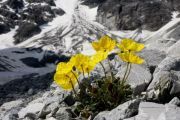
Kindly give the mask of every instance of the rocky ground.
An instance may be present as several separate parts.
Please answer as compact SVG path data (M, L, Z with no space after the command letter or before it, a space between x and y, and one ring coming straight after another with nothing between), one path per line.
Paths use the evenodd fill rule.
M81 52L89 55L94 53L90 45L90 42L97 39L102 35L107 34L118 41L122 38L129 37L145 44L145 49L139 54L147 61L142 65L133 65L128 81L132 88L135 96L133 99L122 104L110 111L103 111L97 115L91 116L89 120L180 120L180 88L180 41L180 17L179 19L180 3L178 0L153 0L149 1L139 0L86 0L82 1L74 0L70 1L58 0L0 0L0 44L6 47L0 50L0 120L71 120L74 115L71 111L71 106L75 102L68 96L70 93L62 89L53 83L53 76L55 69L57 63L61 61L67 61L71 55ZM119 58L115 57L110 60L115 67L114 72L117 77L121 77L124 72L125 66L123 62L118 62ZM91 74L101 76L102 70L96 70ZM8 34L15 30L14 35ZM9 40L13 44L8 44Z
M16 44L21 42L31 37L36 34L40 33L41 32L41 28L40 30L39 26L44 24L53 20L53 18L57 15L63 15L64 13L64 11L63 10L59 8L60 9L55 8L55 4L53 0L36 0L38 1L32 0L25 0L27 1L19 0L8 0L4 2L1 2L0 5L0 22L1 20L0 27L0 34L9 32L10 30L11 29L16 27L14 26L19 26L18 30L17 28L17 32L14 36L15 40L14 43Z

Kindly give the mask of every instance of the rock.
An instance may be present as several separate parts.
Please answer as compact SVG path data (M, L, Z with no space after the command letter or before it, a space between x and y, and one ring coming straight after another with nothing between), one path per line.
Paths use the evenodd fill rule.
M56 6L54 0L27 0L26 2L22 0L5 0L7 1L2 1L2 3L0 3L0 22L1 20L0 27L0 34L6 33L10 31L16 27L18 28L19 26L18 35L16 34L15 38L17 43L21 42L34 35L40 33L40 29L39 26L47 23L53 20L56 16L57 15L64 15L65 13L61 8L57 7ZM22 26L22 24L27 23L35 24L35 26ZM32 29L29 31L25 31L31 34L24 33L21 29L25 28L24 27L26 28L23 30L27 30Z
M3 8L3 5L0 9L0 16L1 14L0 21L2 22L1 25L1 29L2 27L1 32L4 28L6 30L1 33L5 33L10 31L10 28L15 28L16 23L14 22L18 19L18 15L15 15L17 14L11 11L5 9L8 9L6 8L7 7Z
M61 8L57 9L53 9L53 12L56 14L61 16L65 14L65 10L64 12Z
M20 9L24 7L24 3L23 0L8 0L7 3L12 9Z
M94 7L101 4L107 0L83 0L83 4L86 5L91 6L89 7Z
M4 104L0 106L1 111L9 110L13 108L14 107L20 106L23 102L22 100L15 100L17 101L13 101L5 103Z
M58 120L53 117L51 117L46 119L47 120Z
M52 117L54 114L55 116L55 114L58 110L60 106L59 103L59 97L51 97L51 99L43 101L47 104L43 107L43 108L38 115L39 118L46 118L48 114L48 117Z
M27 94L30 95L31 95L35 92L34 91L31 87L31 89L29 89Z
M70 95L68 96L64 99L64 101L68 106L70 106L74 105L76 101L74 99L72 95Z
M9 26L4 24L0 23L0 34L9 32L10 30Z
M180 106L180 102L179 98L175 97L168 103L170 104L177 105L175 106Z
M55 6L54 0L27 0L27 2L32 3L40 3L44 2L50 5Z
M40 61L39 60L38 58L28 57L20 59L22 62L28 66L35 68L44 67L45 67L45 64Z
M155 50L151 50L145 49L138 54L141 56L144 60L145 58L145 62L149 68L151 72L152 73L153 73L155 69L161 62L163 60L166 58L166 53L161 51Z
M154 79L157 77L164 76L162 75L157 75L160 74L164 74L162 73L167 74L172 70L178 70L179 59L178 58L166 57L166 59L165 59L159 64L154 73ZM149 89L153 87L151 85L156 84L154 83L160 79L155 79L157 80L154 80L149 87Z
M138 113L138 109L140 101L141 100L133 100L131 101L125 102L125 103L120 105L114 109L110 111L104 111L99 113L93 120L119 120L131 117Z
M180 4L178 0L163 0L163 2L165 2L172 10L176 11L180 11Z
M42 25L51 21L53 20L51 19L55 17L55 15L53 11L52 12L51 6L47 5L30 5L28 9L23 12L26 13L26 12L30 14L31 15L27 15L22 13L24 18L25 19L29 20L33 23L36 23L38 25Z
M137 116L131 118L125 119L123 120L179 120L180 118L179 113L180 115L180 108L174 105L172 105L166 104L166 105L154 103L148 102L141 102L139 106L139 111L138 115L135 115Z
M36 115L38 113L43 109L44 105L43 103L33 103L35 104L30 104L26 107L22 109L18 112L19 118L25 118L26 116L30 116L34 118Z
M5 102L10 101L21 98L28 98L32 96L28 95L28 90L32 88L32 89L36 89L34 90L34 94L36 94L41 91L43 91L48 88L51 83L52 83L52 79L53 73L50 74L46 74L41 76L37 76L37 74L35 74L35 76L32 74L22 78L16 79L12 81L11 82L1 86L0 87L1 94L0 95L1 99L0 100L0 104L4 103ZM35 77L36 76L38 77Z
M172 69L172 73L174 76L174 78L172 82L172 87L170 93L172 95L178 96L179 98L180 94L180 87L179 89L180 85L180 71L173 71Z
M168 56L173 57L180 57L180 49L178 49L180 46L180 41L178 41L170 47L167 51Z
M21 24L18 29L17 32L14 37L15 39L14 43L17 44L24 41L25 40L29 38L33 35L37 34L41 32L41 30L37 25L32 23L25 22Z
M127 83L131 85L131 87L135 90L133 90L135 95L139 94L144 91L151 80L152 77L150 71L146 68L140 65L138 65L132 64L131 70L128 78L127 79ZM122 65L119 70L119 71L116 75L116 77L124 78L123 77L125 73L126 67L128 65Z
M64 107L66 105L63 102L65 96L67 96L63 94L67 94L66 92L61 89L57 89L59 88L55 89L51 89L50 91L46 91L42 96L37 96L37 98L32 101L28 104L22 109L20 111L18 114L19 114L19 118L25 118L25 117L29 119L46 119L56 116L56 114L60 107ZM58 95L57 93L58 91ZM39 108L36 108L37 107Z
M36 114L34 113L27 113L24 118L28 120L34 120L38 118Z
M180 19L174 19L167 24L154 33L149 36L143 40L145 44L147 49L162 51L164 51L167 55L168 56L173 57L178 55L179 54L175 52L178 52L178 49L172 49L174 48L172 47L177 48L178 44L179 44L178 41L180 38L179 34L180 30Z
M8 110L7 114L5 114L2 118L2 120L17 120L18 118L18 111L20 110L16 109L13 109L9 111Z
M58 111L57 111L55 116L57 120L71 120L72 116L70 112L68 112L70 109L66 107L61 107L61 109L60 107Z
M6 6L5 8L1 7L3 8L0 8L0 14L5 17L6 17L11 20L12 19L13 20L17 20L18 18L18 17L14 12L6 10Z
M63 56L59 57L58 55L51 51L45 51L41 48L35 48L31 47L33 48L11 48L5 49L0 51L0 77L1 75L0 84L0 105L1 105L6 102L13 101L19 99L28 99L37 94L38 95L45 91L46 90L48 90L53 81L53 77L56 66L55 63L58 61L66 61L70 58L69 57ZM59 94L63 93L61 88L61 93L60 93L56 96L62 96ZM33 61L33 59L29 59L29 58L33 58L37 61ZM27 61L26 62L22 62L22 59ZM54 89L58 89L57 85Z
M180 59L178 58L167 57L166 59L165 59L159 64L154 73L152 83L151 81L150 85L149 85L147 90L160 91L157 93L161 96L159 96L162 101L166 101L168 102L171 98L172 100L172 96L178 96L180 95L180 91L179 86L180 86L179 81L180 81L179 72Z
M172 74L168 72L161 72L159 75L158 73L159 77L157 79L159 80L154 85L152 89L148 89L147 98L148 100L161 101L163 103L169 102L172 98L172 96L170 92L172 87L172 81L175 77L176 80L176 77ZM154 82L153 80L152 82Z
M23 103L23 101L21 100L15 100L17 101L13 101L5 103L4 104L0 106L0 119L5 120L11 120L19 118L18 117L18 111L20 110Z
M97 21L106 26L112 30L122 29L125 30L134 30L140 27L144 28L142 29L153 30L153 31L157 30L167 23L171 20L171 9L161 1L154 1L156 0L150 1L145 1L145 2L141 0L123 0L119 1L115 0L106 0L104 3L104 0L102 4L101 2L98 9ZM158 21L160 22L155 22Z

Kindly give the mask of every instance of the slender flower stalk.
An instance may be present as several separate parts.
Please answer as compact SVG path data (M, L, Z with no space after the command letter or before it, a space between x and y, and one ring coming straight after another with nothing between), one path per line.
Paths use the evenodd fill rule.
M104 66L102 62L99 62L102 67L104 72L105 78L107 78L106 73L105 67Z
M88 73L88 78L90 82L90 73Z
M122 81L125 82L125 79L129 70L128 71L130 63L128 61L125 73L123 78Z
M77 77L73 71L72 69L71 71L76 79L79 86L80 86L80 83Z
M128 73L127 74L125 80L126 81L129 75L131 70L132 64L129 63Z
M70 83L72 87L74 93L76 97L78 97L77 92L76 93L75 88L72 82L71 77L70 79Z
M81 67L84 79L85 79L85 74L82 64Z
M110 69L111 79L112 81L113 79L113 75L111 65L109 59L107 57L108 64Z

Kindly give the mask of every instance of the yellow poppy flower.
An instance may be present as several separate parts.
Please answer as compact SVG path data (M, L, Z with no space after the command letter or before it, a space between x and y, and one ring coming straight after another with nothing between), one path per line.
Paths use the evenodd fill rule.
M102 37L101 37L99 41L95 42L92 42L92 44L93 48L97 51L108 51L109 52L114 49L116 42L115 40L111 40L113 39L106 35Z
M60 62L60 64L59 62L56 69L56 73L57 72L60 74L65 74L71 71L73 66L74 66L74 63L72 62L66 62L68 63L64 62Z
M73 56L70 61L75 61L75 66L78 71L86 73L90 73L95 67L96 64L92 61L90 57L82 54L78 54L74 56Z
M123 61L135 64L142 64L144 61L145 60L141 58L137 55L131 52L126 52L124 53L120 53L118 54Z
M74 74L71 72L70 72L66 74L59 74L57 71L54 76L54 79L55 83L62 87L64 90L72 90L73 88L73 86L75 86L77 82L77 79L76 78L77 76L78 79L78 75L75 71ZM75 74L76 76L75 78Z
M100 51L98 52L94 55L91 57L92 61L96 64L104 60L108 57L108 52L106 51L107 52Z
M144 48L144 44L140 43L138 43L135 41L131 39L122 39L120 43L117 45L120 50L124 52L136 52L140 51Z

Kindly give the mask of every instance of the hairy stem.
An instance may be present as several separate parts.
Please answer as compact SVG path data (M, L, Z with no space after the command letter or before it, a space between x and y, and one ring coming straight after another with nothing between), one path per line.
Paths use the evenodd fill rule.
M76 97L78 98L77 92L76 92L73 84L71 79L70 78L70 82L73 89L73 91Z
M130 63L128 70L128 72L126 76L125 81L126 81L130 73L132 65Z
M106 73L105 67L104 66L102 62L99 62L102 67L104 72L105 78L107 78Z
M113 75L111 65L109 59L107 58L108 63L110 70L111 76L111 80L113 80Z
M83 72L83 76L85 80L85 75L84 70L82 64L81 67Z
M71 71L76 79L78 83L79 87L80 85L80 83L77 77L73 71Z
M122 80L124 83L125 81L125 79L128 72L128 70L130 63L128 63L126 69L124 76Z

